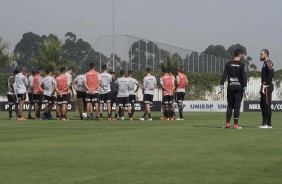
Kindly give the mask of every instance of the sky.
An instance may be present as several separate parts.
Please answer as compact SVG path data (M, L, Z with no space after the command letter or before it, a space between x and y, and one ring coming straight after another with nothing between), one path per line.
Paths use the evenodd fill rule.
M270 53L270 57L274 64L275 70L282 69L282 61L280 61L280 54L282 50L282 0L271 0L267 1L263 0L115 0L115 34L120 35L131 35L183 48L200 52L204 51L209 45L223 45L227 49L230 45L239 43L247 48L247 55L253 57L253 63L255 63L260 71L262 64L259 60L259 56L260 50L264 48L269 49ZM0 35L5 41L10 43L10 50L13 50L16 44L21 38L23 34L30 31L42 35L47 35L51 33L57 35L60 39L64 39L64 35L69 31L75 33L79 37L92 44L101 35L111 35L113 31L113 0L4 0L0 0Z

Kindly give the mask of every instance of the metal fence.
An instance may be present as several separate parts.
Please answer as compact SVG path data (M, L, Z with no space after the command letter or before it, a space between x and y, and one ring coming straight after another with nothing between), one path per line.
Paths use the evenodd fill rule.
M139 38L133 36L123 35L117 35L113 37L111 34L110 36L99 36L95 43L93 47L96 52L100 53L99 65L101 69L101 65L106 63L111 70L117 71L121 69L128 70L143 70L148 67L150 67L154 73L156 71L160 68L161 63L166 63L167 61L166 53L168 53L178 62L178 66L182 68L183 70L188 72L209 73L221 73L224 69L224 67L228 59L203 53L193 51L161 43Z

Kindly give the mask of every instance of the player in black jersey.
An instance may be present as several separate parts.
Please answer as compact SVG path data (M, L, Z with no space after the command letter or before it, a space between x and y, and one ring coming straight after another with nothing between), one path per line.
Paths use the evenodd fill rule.
M272 112L271 107L272 93L274 89L274 87L272 81L272 80L274 76L274 70L272 61L269 58L269 51L266 49L262 49L260 55L260 61L263 61L263 66L261 72L261 86L260 95L261 93L260 104L262 113L262 117L263 121L261 126L258 128L272 128L272 124L271 120Z
M238 121L239 119L241 102L243 97L243 92L247 92L247 79L245 71L245 66L241 61L243 57L243 50L237 48L234 52L234 60L228 62L225 66L225 67L221 80L220 85L220 89L223 90L224 86L224 82L227 76L228 76L227 100L228 104L228 105L226 113L226 123L224 127L225 128L229 128L233 109L234 109L234 124L233 128L236 129L240 129L242 128L238 126Z

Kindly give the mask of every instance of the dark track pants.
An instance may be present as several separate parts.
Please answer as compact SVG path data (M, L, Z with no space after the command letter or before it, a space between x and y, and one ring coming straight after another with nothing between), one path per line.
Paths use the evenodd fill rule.
M270 83L269 87L265 88L265 93L262 93L262 86L261 89L260 94L261 96L260 101L260 105L262 114L262 118L263 120L262 125L265 125L272 126L271 118L272 114L271 104L272 102L272 93L274 88L272 83L271 85Z
M237 124L239 119L241 103L243 96L243 90L241 86L229 86L227 90L227 99L228 105L226 113L226 123L230 123L231 118L232 116L232 112L234 108L234 124Z

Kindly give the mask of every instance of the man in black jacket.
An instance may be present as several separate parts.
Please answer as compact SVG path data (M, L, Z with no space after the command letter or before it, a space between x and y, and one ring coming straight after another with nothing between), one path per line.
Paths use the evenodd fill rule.
M274 76L274 70L272 61L269 58L269 51L266 49L262 49L260 55L260 61L263 61L263 66L261 72L261 86L260 95L261 93L260 104L262 113L262 117L263 121L261 126L258 127L260 128L272 128L272 124L271 119L272 113L271 106L272 94L274 87L272 81L272 80Z
M227 100L228 104L228 105L226 113L226 123L224 127L225 128L229 128L230 126L230 121L232 114L233 108L234 110L234 124L233 128L236 129L241 129L241 128L238 124L239 119L241 102L243 97L243 92L246 92L247 88L247 79L245 71L245 66L241 61L243 57L243 50L239 49L234 50L234 60L228 62L225 66L225 67L220 84L220 89L223 90L224 86L224 82L227 76L228 76Z

